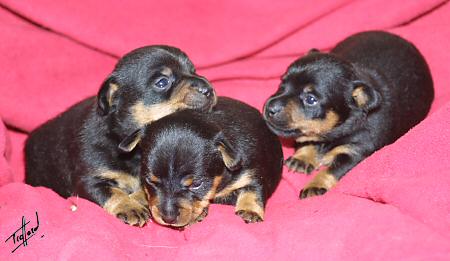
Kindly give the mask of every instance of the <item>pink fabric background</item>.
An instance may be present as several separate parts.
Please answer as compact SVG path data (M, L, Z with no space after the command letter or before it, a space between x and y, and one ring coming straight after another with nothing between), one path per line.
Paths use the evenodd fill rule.
M154 260L228 260L232 259L287 260L450 260L450 115L450 73L448 45L450 38L450 3L441 0L419 1L310 1L302 0L277 2L269 1L143 1L125 4L121 1L96 1L0 0L0 68L4 75L0 90L0 260L16 259L37 259L76 260L90 258L116 260L144 258ZM28 132L81 99L94 95L120 56L134 48L150 44L173 44L186 51L203 75L211 79L219 95L232 96L261 109L265 99L277 89L279 77L293 60L311 48L328 49L351 33L371 29L382 29L396 33L412 41L421 51L429 63L435 84L436 98L429 116L397 142L377 152L348 173L336 188L324 196L301 201L297 199L299 190L312 178L284 171L281 185L268 203L265 222L258 224L245 224L236 216L231 206L213 205L207 218L201 223L179 232L150 223L143 228L131 227L110 216L93 203L77 198L63 199L47 188L34 188L24 184L23 143ZM23 215L34 224L35 210L39 213L40 225L37 235L29 241L29 245L12 253L13 244L5 239L20 226ZM284 147L285 156L292 154L292 148ZM71 211L71 205L77 205L77 211Z

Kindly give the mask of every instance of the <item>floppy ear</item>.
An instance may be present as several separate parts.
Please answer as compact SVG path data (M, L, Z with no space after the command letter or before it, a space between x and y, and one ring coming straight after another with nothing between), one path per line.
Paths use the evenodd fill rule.
M99 111L102 115L106 115L111 111L111 107L113 102L114 93L118 90L119 86L115 81L113 77L110 77L104 81L98 93L97 98L98 105Z
M313 48L309 50L307 54L309 55L310 54L316 53L320 53L320 50L315 48Z
M220 154L225 165L227 169L231 171L235 171L241 168L241 158L224 136L223 133L219 133L216 137L215 142L216 147Z
M353 105L362 109L367 112L372 110L379 106L381 102L381 96L378 91L362 82L358 81L353 82L352 101Z
M138 129L130 135L126 137L126 138L122 140L118 147L120 151L125 152L131 152L137 145L140 142L143 135L143 131L140 129Z

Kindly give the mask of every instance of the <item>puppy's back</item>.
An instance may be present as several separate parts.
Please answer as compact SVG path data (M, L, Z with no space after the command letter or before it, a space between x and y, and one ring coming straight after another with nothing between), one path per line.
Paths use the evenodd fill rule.
M72 108L53 119L45 123L30 133L25 145L26 171L26 175L25 182L33 186L45 186L50 188L63 197L69 197L73 191L71 173L81 167L74 154L78 154L80 149L77 140L79 137L79 127L87 116L86 113L89 112L95 99L91 98L73 106Z
M260 175L267 176L269 182L267 183L268 195L272 194L281 177L281 172L283 156L280 142L277 136L270 131L258 110L242 102L226 97L220 97L212 113L207 115L208 119L220 126L224 134L231 143L236 145L239 154L244 156L244 168L249 169L259 169L263 171Z
M376 31L369 31L356 34L339 43L331 52L351 62L356 65L356 69L369 74L376 80L385 83L380 86L374 86L383 96L384 102L389 108L389 113L392 117L394 140L405 133L413 126L420 122L427 115L434 97L433 83L430 71L424 58L413 44L398 36L386 32Z

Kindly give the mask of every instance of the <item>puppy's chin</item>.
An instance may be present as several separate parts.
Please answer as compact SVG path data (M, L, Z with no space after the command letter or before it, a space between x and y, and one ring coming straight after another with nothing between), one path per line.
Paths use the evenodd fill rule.
M278 136L285 138L296 138L302 135L302 133L300 130L296 129L292 129L282 128L271 123L270 121L266 120L266 124L272 132Z
M187 108L203 112L211 112L213 108L216 104L217 103L217 99L215 95L214 97L206 99L204 98L195 98L187 99L187 101L185 101L186 105Z

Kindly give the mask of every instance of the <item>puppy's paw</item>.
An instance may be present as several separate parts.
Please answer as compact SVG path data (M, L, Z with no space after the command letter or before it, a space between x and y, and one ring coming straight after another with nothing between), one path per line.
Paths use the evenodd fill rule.
M117 205L112 211L115 216L120 219L125 223L130 225L142 227L150 218L150 213L148 209L144 206L135 200L130 199L126 199L117 204Z
M316 168L316 166L314 164L314 163L302 160L300 160L292 156L285 160L284 164L287 166L290 171L299 172L303 173L308 174L312 173Z
M317 196L325 194L328 190L326 188L320 187L307 187L300 191L300 196L299 194L300 199L304 199L310 197Z
M322 195L324 194L330 189L336 185L338 181L334 175L327 170L326 170L319 172L313 179L300 193L299 197L302 199L310 197Z
M263 220L263 219L258 213L248 210L238 210L237 212L236 210L236 215L240 216L245 222L246 223L251 223L262 222Z
M204 208L202 212L196 219L194 223L197 223L203 221L204 219L208 214L208 208Z

